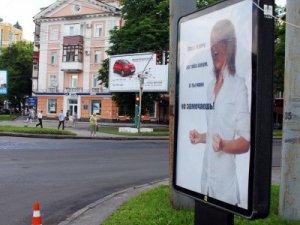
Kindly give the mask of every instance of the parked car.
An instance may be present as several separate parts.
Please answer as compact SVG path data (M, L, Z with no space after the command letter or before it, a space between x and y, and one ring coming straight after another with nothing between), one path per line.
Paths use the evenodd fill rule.
M135 73L136 69L134 64L130 63L128 60L124 59L120 59L115 62L113 68L113 72L116 73L120 74L122 76L127 76Z

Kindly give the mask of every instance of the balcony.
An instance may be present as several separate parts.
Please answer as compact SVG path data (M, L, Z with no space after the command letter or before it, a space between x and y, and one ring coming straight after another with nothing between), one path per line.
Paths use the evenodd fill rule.
M83 70L83 63L81 62L62 62L61 66L61 70L63 71L74 72L79 72Z
M64 92L67 93L81 93L83 89L80 87L73 88L69 87L68 87L66 88L65 88Z
M63 54L61 68L62 71L75 72L79 72L83 70L83 44L84 44L83 40L83 36L79 35L74 35L76 36L65 36L63 39Z

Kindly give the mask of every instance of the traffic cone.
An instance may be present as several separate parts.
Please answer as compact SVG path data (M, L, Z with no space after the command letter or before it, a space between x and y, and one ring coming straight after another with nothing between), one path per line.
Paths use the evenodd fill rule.
M42 219L41 217L39 203L37 202L35 202L33 208L33 214L32 221L32 225L42 225Z

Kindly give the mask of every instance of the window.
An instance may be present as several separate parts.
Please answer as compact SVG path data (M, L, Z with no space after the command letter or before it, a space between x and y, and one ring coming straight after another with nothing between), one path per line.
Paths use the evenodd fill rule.
M77 88L78 82L78 75L71 75L71 88Z
M103 32L103 25L101 24L96 24L94 30L94 37L101 37Z
M58 40L58 28L56 27L50 27L50 41L53 41Z
M49 77L49 84L50 88L56 88L58 86L57 77L55 74L51 74Z
M147 109L150 117L155 117L155 113L156 115L155 110L155 105L156 105L154 101L152 105L151 103Z
M57 59L56 61L57 57L57 53L56 52L52 52L51 55L51 65L56 65L57 63Z
M73 23L75 24L68 24L64 26L64 32L66 36L82 35L82 29L81 31L82 27L81 24L77 23Z
M115 28L117 26L114 20L111 20L107 21L106 37L107 36L109 36L109 32Z
M99 64L100 62L100 51L96 50L94 56L94 62L95 64Z
M95 113L97 115L101 115L101 101L97 100L92 100L91 103L91 114Z
M92 84L93 88L94 88L98 87L98 82L99 84L98 78L98 74L94 74L93 77L93 86Z
M47 107L48 113L52 113L56 114L57 110L57 100L55 99L48 99Z
M64 45L63 48L63 62L82 62L83 56L82 57L83 51L83 46L79 45Z

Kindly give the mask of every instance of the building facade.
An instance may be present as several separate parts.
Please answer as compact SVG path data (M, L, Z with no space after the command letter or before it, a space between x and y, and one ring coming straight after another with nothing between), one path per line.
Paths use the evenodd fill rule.
M37 98L38 103L37 108L44 111L48 118L55 117L62 110L66 113L68 110L70 115L77 114L78 119L88 119L91 114L95 113L103 120L111 121L116 120L118 116L116 104L112 101L112 97L108 90L97 80L98 72L101 67L102 62L107 56L105 52L109 46L109 31L116 26L119 27L121 23L121 15L117 1L106 1L88 0L84 1L64 0L59 0L44 9L34 17L35 26L35 44L33 74L33 93Z
M14 25L7 23L0 22L0 49L5 48L12 44L23 40L23 33L22 28L18 23L18 22Z
M68 110L70 115L76 113L78 118L82 120L87 120L91 114L96 113L99 120L108 122L121 121L127 121L129 118L118 109L109 91L98 79L98 72L101 67L103 60L107 58L106 51L109 47L109 31L116 27L120 27L123 23L120 9L119 2L115 0L58 0L51 5L43 9L34 17L35 29L33 75L32 79L33 95L37 97L37 110L43 110L47 118L57 118L58 113L63 110L65 114ZM159 102L155 104L155 112L147 116L143 116L144 120L159 122Z

